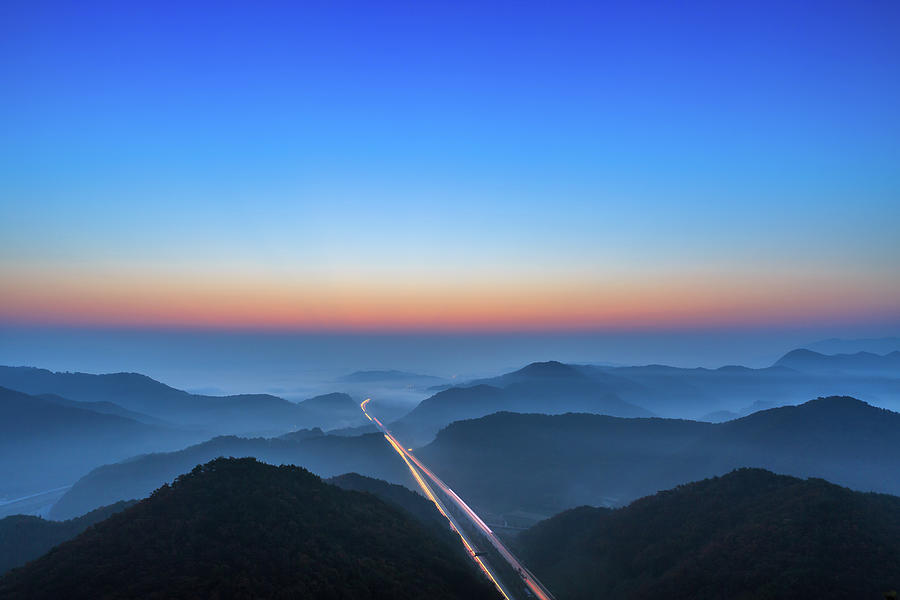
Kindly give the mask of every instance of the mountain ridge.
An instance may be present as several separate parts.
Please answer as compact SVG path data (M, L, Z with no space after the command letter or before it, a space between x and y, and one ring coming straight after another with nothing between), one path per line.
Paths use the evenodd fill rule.
M729 598L812 598L833 599L853 597L880 598L900 586L900 559L894 549L900 533L900 497L856 492L819 479L798 479L758 469L740 469L721 476L690 483L637 500L620 509L574 508L540 523L518 536L516 544L528 566L560 596L572 600L642 598L698 599Z

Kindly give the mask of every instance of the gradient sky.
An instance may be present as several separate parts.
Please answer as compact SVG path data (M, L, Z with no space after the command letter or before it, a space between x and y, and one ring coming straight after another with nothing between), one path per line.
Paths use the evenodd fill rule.
M899 2L517 3L256 3L48 3L10 0L0 10L0 322L11 324L228 327L373 330L652 328L900 324L900 6Z

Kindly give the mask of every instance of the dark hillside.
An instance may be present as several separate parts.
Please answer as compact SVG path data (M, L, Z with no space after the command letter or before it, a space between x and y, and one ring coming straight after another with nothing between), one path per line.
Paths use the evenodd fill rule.
M133 598L240 598L474 599L497 597L489 581L482 579L460 550L433 535L411 516L369 494L346 491L325 483L302 468L290 466L273 467L250 459L217 459L160 488L149 498L99 524L24 567L12 571L0 580L0 598L56 599Z
M79 517L65 521L50 521L39 517L26 515L13 515L0 520L0 576L13 567L20 566L44 554L55 546L76 536L87 528L132 505L135 501L123 501L112 505L99 508Z
M523 559L556 594L558 600L619 599L716 599L733 598L785 600L801 598L832 599L856 598L881 600L886 592L900 589L900 556L897 552L897 541L900 537L900 497L855 492L818 479L801 480L756 469L742 469L724 476L693 483L638 500L624 508L615 510L584 507L566 511L522 533L517 541Z

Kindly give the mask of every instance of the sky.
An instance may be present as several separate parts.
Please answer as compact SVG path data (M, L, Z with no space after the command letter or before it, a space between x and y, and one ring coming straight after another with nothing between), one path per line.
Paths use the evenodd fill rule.
M644 331L808 328L874 335L900 332L900 2L356 3L51 3L10 0L0 10L0 326L371 332L475 331Z

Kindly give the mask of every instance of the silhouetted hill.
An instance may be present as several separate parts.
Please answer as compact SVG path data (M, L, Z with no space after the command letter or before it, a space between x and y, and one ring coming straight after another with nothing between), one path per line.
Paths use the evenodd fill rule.
M408 514L368 494L346 491L326 483L300 467L266 465L251 459L218 459L195 469L156 491L151 497L105 520L40 558L0 578L0 598L73 599L154 597L161 598L246 598L473 599L497 597L491 585L476 573L461 550L429 531Z
M715 411L699 418L698 420L707 422L718 423L735 419L740 417L740 415L731 411L726 411Z
M680 465L678 456L717 426L709 423L653 418L631 419L580 413L557 415L522 414L505 412L471 420L455 422L440 431L434 442L415 451L421 459L478 511L490 515L522 510L547 516L580 504L620 504L641 496L697 478L698 464Z
M311 410L326 412L351 410L358 414L360 411L359 405L348 394L342 393L329 393L304 400L297 403L301 407Z
M122 501L115 504L99 508L80 517L66 521L50 521L36 516L20 515L13 515L0 520L0 576L12 568L19 566L44 554L58 544L73 538L92 525L132 505L135 501Z
M311 398L298 403L299 407L309 415L308 420L315 422L319 426L326 429L333 429L358 426L368 423L357 401L347 394L343 393L331 393Z
M500 388L484 385L478 385L467 388L451 388L436 394L424 400L409 413L391 425L392 429L403 434L408 439L407 443L413 444L420 440L427 440L429 435L451 422L462 419L480 416L502 409L493 408L507 405L509 400Z
M30 395L0 387L0 439L4 442L24 442L31 438L42 430L52 434L58 434L68 430L82 432L88 435L106 435L109 431L114 435L135 435L156 431L156 429L128 418L116 415L101 413L85 408L81 408L59 402L59 399Z
M223 436L174 452L149 454L121 462L98 467L80 479L51 509L50 516L55 519L71 518L94 508L124 499L143 498L159 486L190 470L195 466L221 456L252 457L271 464L291 464L302 465L324 477L356 472L393 482L414 484L404 464L385 441L381 433L355 437L304 435L298 438L242 438L231 436Z
M278 437L281 439L291 441L301 441L323 436L326 434L319 428L312 428L310 429L303 429L287 433Z
M850 395L887 408L900 409L900 371L835 370L807 372L781 365L760 369L731 365L716 369L671 367L663 365L626 366L568 365L554 361L531 364L517 371L486 379L482 379L455 386L464 388L486 385L525 394L517 405L495 406L494 410L556 414L563 412L589 412L619 416L660 416L678 418L704 418L711 413L729 411L741 415L747 414L746 407L762 399L774 406L798 404L812 397L836 395ZM626 413L615 406L597 410L581 400L593 398L612 398L647 411L640 414ZM558 410L546 410L538 399L543 399L543 405L569 404Z
M723 423L685 455L695 461L706 457L715 472L722 472L740 466L763 467L777 472L806 477L820 477L855 489L900 494L900 448L896 438L900 432L900 414L874 407L850 397L831 397L816 399L798 406L782 407L758 412L743 418Z
M884 598L883 593L900 588L900 554L896 552L900 531L900 497L854 492L819 479L802 480L755 469L740 469L724 476L693 483L638 500L624 508L615 510L584 507L566 511L523 532L517 540L522 559L561 600L614 599L708 599L737 598L798 599Z
M79 477L100 464L155 449L171 449L196 440L194 434L154 425L150 425L117 415L100 413L61 401L62 399L33 396L0 387L0 497L14 497L73 483Z
M464 498L488 514L524 510L547 515L581 504L617 506L656 491L744 467L758 467L802 477L819 477L860 490L900 494L900 444L896 443L900 427L900 414L870 406L853 398L833 397L814 400L801 405L761 411L747 417L718 424L666 419L626 419L588 414L540 415L500 413L478 419L453 423L439 433L433 442L416 453Z
M584 377L583 373L577 370L573 367L556 361L549 361L545 362L538 362L532 363L521 369L504 376L510 379L517 380L535 378L579 379Z
M160 419L134 411L129 410L111 402L105 401L94 402L78 401L71 400L54 394L40 394L38 397L61 406L84 409L103 414L110 414L126 418L150 425L172 426L172 424Z
M296 403L268 394L247 394L227 396L203 396L176 389L137 373L95 374L58 372L28 367L0 367L0 385L31 394L54 394L73 400L85 402L111 402L123 408L180 425L185 425L211 433L249 435L275 435L303 427L321 427L326 429L362 424L365 420L358 411L351 411L341 402L333 402L338 413L334 414L326 410L326 405L338 396L352 404L352 400L344 394L330 395Z
M790 352L777 361L775 365L809 373L824 374L854 373L859 374L882 374L900 378L900 351L896 351L883 355L874 354L869 352L860 352L853 354L843 354L827 355L805 349L798 349Z
M391 428L404 437L408 443L416 444L429 441L439 429L454 421L479 417L499 411L534 412L557 414L576 411L621 416L650 416L648 411L623 401L616 395L602 388L570 367L559 363L540 363L494 380L495 385L481 384L465 387L455 387L439 392L423 401L405 416L391 424Z
M447 530L447 521L437 510L434 504L421 495L401 485L393 484L383 480L364 476L357 473L348 473L324 480L343 489L374 494L382 500L405 510L424 524L430 527L438 526L442 530Z

